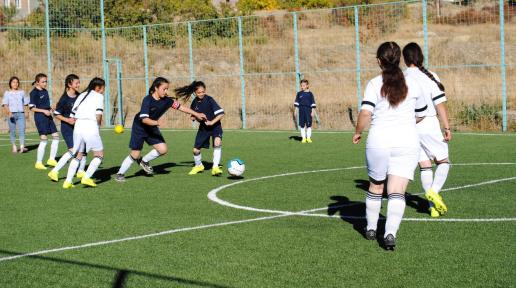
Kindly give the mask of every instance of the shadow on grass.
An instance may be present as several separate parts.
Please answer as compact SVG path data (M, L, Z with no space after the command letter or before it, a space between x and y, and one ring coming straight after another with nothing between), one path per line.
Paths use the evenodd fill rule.
M423 198L418 195L413 195L408 193L407 192L405 196L406 198L406 202L407 206L408 206L415 209L418 213L424 214L428 214L429 204L427 200Z
M51 262L59 264L66 265L90 268L106 271L111 271L114 275L114 279L111 287L116 288L121 288L125 286L131 276L138 276L148 278L154 280L168 281L168 282L197 287L225 288L230 286L221 285L202 281L192 280L184 278L157 274L129 269L124 269L102 265L70 260L56 258L38 255L27 256L27 258ZM25 254L0 249L0 253L15 256Z
M300 136L289 136L289 140L294 140L300 142L302 141L302 137Z

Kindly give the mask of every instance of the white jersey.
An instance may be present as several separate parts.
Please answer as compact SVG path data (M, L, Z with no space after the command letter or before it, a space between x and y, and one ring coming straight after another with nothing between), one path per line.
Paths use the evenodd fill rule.
M408 147L419 147L419 140L416 129L416 117L424 117L428 106L425 100L422 88L415 79L409 76L405 78L408 89L407 97L396 107L391 107L387 98L381 95L381 90L383 83L383 77L380 75L370 80L365 90L361 108L373 112L371 126L367 140L366 148L385 148Z
M90 93L85 92L79 95L72 109L71 116L81 122L84 120L97 121L97 115L102 115L104 107L104 96L100 93L93 91L88 92Z
M444 92L440 90L437 84L425 74L416 67L405 69L404 75L406 76L413 77L420 85L422 87L428 108L425 116L429 117L438 115L437 114L435 107L439 104L447 101L447 99ZM439 78L434 72L428 71L433 75L436 80L440 82Z

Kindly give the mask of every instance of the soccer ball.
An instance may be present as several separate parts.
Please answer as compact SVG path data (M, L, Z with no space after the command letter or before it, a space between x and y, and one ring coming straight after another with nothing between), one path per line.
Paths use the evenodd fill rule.
M124 132L124 127L122 125L118 124L116 125L115 125L114 129L115 133L120 134Z
M240 176L244 173L245 169L245 165L244 161L238 158L235 158L228 161L227 166L228 173L232 176L236 177Z

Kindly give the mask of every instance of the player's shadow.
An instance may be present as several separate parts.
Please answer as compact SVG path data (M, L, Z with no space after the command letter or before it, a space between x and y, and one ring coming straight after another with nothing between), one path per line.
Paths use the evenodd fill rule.
M335 202L329 204L328 207L327 212L329 216L339 215L342 220L352 225L353 229L365 238L365 234L366 230L367 222L365 218L365 203L361 201L350 201L348 197L344 196L333 196L329 198ZM383 246L383 235L385 231L385 217L380 214L377 230L377 241L380 246Z
M112 175L117 173L119 169L119 168L117 165L116 167L104 168L97 169L92 177L96 179L96 183L98 184L109 181L110 180Z
M427 200L423 198L418 195L414 195L409 193L406 193L405 197L407 206L408 206L415 209L418 213L424 214L428 214L429 205Z
M294 140L300 142L302 141L302 137L298 136L289 136L289 140Z
M36 150L38 148L39 144L34 144L32 145L25 146L26 150L27 148L27 152L24 153L26 153L31 152L29 151Z

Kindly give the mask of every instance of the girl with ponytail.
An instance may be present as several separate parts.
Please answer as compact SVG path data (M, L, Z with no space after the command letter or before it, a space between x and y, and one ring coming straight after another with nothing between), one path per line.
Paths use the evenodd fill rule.
M425 195L429 202L429 212L432 217L438 217L446 212L447 208L439 194L447 178L450 166L449 162L448 143L452 137L447 112L446 103L445 89L438 76L434 73L429 71L423 66L424 56L419 45L415 43L409 43L403 49L403 56L405 63L408 68L405 72L405 76L414 78L421 85L428 107L428 111L425 118L416 125L420 140L421 148L419 161L421 180ZM432 161L436 163L435 177L432 168ZM444 137L437 116L438 114L444 130Z
M361 135L370 122L370 127L366 147L366 157L367 167L370 183L366 198L366 209L367 227L364 236L369 240L376 240L376 233L385 181L387 183L388 200L384 239L383 243L386 249L393 250L395 246L395 238L405 210L405 193L409 180L413 179L414 171L417 165L419 153L419 141L416 129L416 117L425 117L426 103L420 86L412 79L405 77L399 66L401 57L401 48L394 42L385 42L379 46L376 57L382 74L369 81L365 90L358 119L355 133L352 140L353 144L360 144Z
M48 173L48 177L53 181L58 182L60 169L64 167L68 161L74 157L73 151L73 136L75 119L70 116L72 109L79 94L80 80L78 76L74 74L70 74L66 76L64 84L65 87L62 95L58 102L54 111L55 118L61 121L61 133L64 139L68 149L68 152L62 155L56 166ZM86 155L83 155L77 174L77 178L81 178L85 175Z
M191 115L191 116L204 121L206 117L203 113L198 113L187 107L182 105L176 100L168 96L169 81L162 77L158 77L153 82L147 94L143 99L140 112L135 115L133 122L129 147L132 151L123 161L120 168L115 177L115 181L120 182L126 182L125 174L135 160L148 175L152 175L155 172L149 162L167 153L168 149L166 142L160 131L159 127L162 123L162 116L171 108ZM140 157L144 142L154 148L142 158ZM179 97L184 99L187 97Z
M193 149L193 157L195 165L189 173L189 175L195 175L205 170L204 166L202 162L201 149L208 149L210 146L210 139L212 140L213 154L213 163L211 172L212 176L219 176L223 173L219 166L221 158L222 140L222 135L223 133L221 121L224 115L224 111L212 97L206 94L206 85L201 81L193 81L191 84L175 89L176 96L182 98L190 97L191 94L195 95L195 99L193 100L190 108L195 111L206 115L206 120L191 118L200 122Z

